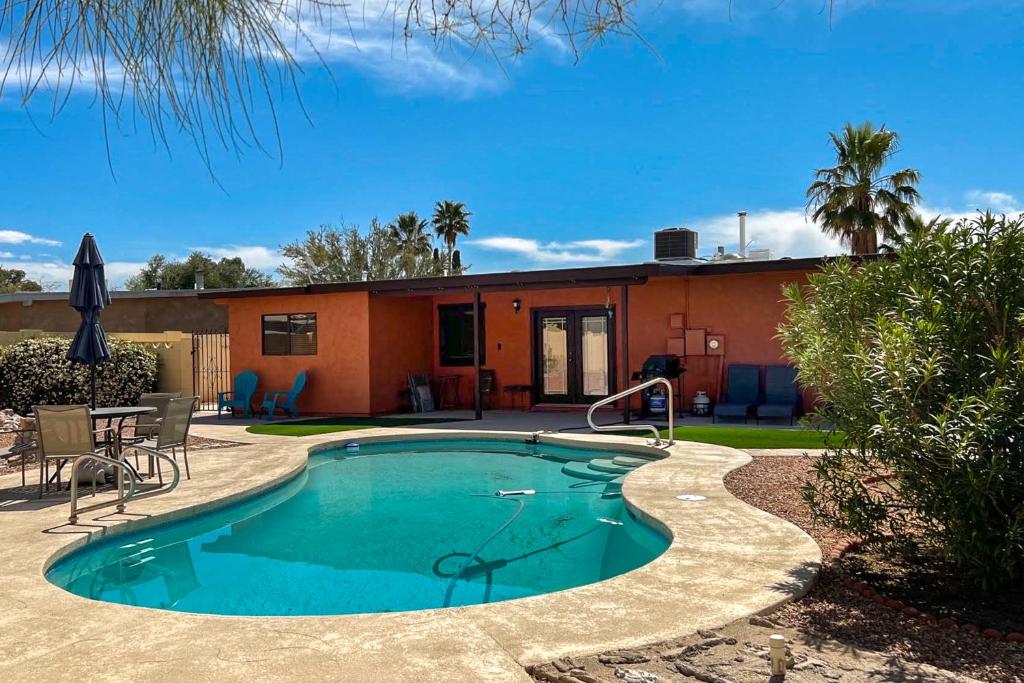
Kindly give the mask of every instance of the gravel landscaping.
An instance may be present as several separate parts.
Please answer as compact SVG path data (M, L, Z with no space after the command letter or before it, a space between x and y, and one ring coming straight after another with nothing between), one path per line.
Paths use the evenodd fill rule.
M1024 644L993 641L970 629L947 627L879 604L842 584L835 547L845 540L842 534L816 523L799 490L813 473L812 457L755 457L751 463L729 474L725 484L735 496L800 526L819 543L826 561L819 582L805 597L768 615L730 624L713 632L704 632L634 650L611 652L548 663L528 670L535 680L562 683L652 683L668 681L699 681L706 683L762 683L770 678L767 657L768 635L781 632L789 641L790 666L785 681L951 681L1024 682ZM841 561L849 570L860 553L851 553Z

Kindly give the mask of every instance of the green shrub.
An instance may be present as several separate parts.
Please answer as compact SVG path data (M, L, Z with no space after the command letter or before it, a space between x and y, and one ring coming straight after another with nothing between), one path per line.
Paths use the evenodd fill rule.
M820 416L848 435L844 447L828 449L817 465L817 478L805 488L806 498L821 519L893 551L936 548L978 583L990 587L1024 578L1024 217L1015 220L984 215L952 225L939 222L913 229L893 257L855 265L844 258L812 276L809 287L787 289L788 313L779 335L789 357L800 367L800 381L818 392Z
M88 404L90 397L90 371L89 366L71 363L66 357L71 340L66 338L48 337L24 340L8 347L0 348L0 408L11 408L23 416L36 404ZM141 393L154 390L157 378L157 361L155 353L129 341L110 338L111 360L97 366L97 406L135 405Z

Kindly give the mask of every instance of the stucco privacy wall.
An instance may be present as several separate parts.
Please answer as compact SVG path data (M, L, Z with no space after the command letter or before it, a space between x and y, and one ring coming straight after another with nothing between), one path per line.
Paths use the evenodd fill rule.
M139 297L133 293L129 299L123 293L113 292L111 304L104 309L102 316L104 329L109 332L161 332L165 330L178 330L189 332L206 329L226 330L227 320L226 310L212 301L198 298L194 295ZM23 301L0 302L0 330L11 331L30 329L51 332L75 332L80 322L80 315L68 305L67 296L56 299L33 298L29 306Z
M193 392L192 356L192 334L175 331L154 333L110 333L109 336L127 340L140 344L156 352L158 360L158 391L177 392L187 396ZM43 336L52 336L73 337L71 333L57 334L40 330L20 330L18 331L0 331L0 347L10 345L22 340Z
M327 294L234 298L216 300L227 306L232 376L244 370L254 370L259 376L257 399L265 392L290 389L297 372L308 371L308 382L299 402L300 411L307 414L324 413L367 415L371 413L369 296L366 291ZM282 313L317 313L317 355L264 356L262 352L262 315Z

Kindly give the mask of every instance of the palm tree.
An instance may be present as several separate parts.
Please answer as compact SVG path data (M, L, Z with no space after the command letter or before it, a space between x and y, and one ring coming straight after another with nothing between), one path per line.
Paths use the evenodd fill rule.
M454 274L453 261L453 255L458 236L465 236L469 234L470 228L468 219L472 214L467 211L463 202L456 202L449 200L436 202L432 220L432 224L437 236L443 239L446 247L445 271L448 276Z
M857 127L848 122L840 135L829 133L837 158L836 167L817 169L814 181L807 191L808 209L825 234L838 238L850 247L853 254L877 253L879 231L886 239L894 236L908 216L915 213L913 208L920 198L916 186L920 180L919 171L909 168L884 175L885 166L898 148L899 135L882 127L876 131L869 121Z
M414 277L417 273L417 264L423 256L430 254L432 246L431 238L427 232L428 222L419 218L417 212L413 211L398 215L394 224L389 226L399 249L402 268L405 278Z

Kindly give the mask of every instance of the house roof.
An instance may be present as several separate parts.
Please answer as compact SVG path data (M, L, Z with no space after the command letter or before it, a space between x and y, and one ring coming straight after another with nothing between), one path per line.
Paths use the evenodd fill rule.
M829 261L830 256L793 259L787 258L771 260L738 260L707 262L650 262L638 264L559 269L497 272L447 277L438 277L308 284L304 286L257 288L229 290L204 290L198 293L201 298L234 298L351 292L367 292L378 295L427 295L463 291L506 291L510 290L643 284L651 277L674 276L708 276L763 272L802 271L811 270Z
M171 290L150 290L136 291L114 290L110 291L111 298L115 300L120 299L180 298L197 298L201 291L214 293L219 292L230 292L235 290L225 289L198 290L192 289L175 289ZM19 302L29 305L35 301L68 300L70 294L66 291L46 291L42 292L20 292L0 294L0 304Z

